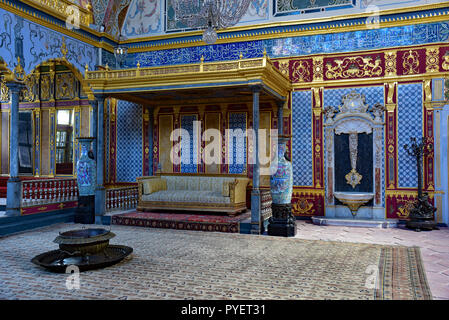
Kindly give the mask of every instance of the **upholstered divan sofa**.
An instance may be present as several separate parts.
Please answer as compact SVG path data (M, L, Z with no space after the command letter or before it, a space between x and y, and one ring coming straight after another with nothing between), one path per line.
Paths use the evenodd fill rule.
M215 176L201 175L166 175L162 174L157 176L137 177L138 187L138 203L137 210L142 211L147 211L157 209L185 210L213 212L226 212L229 216L246 210L246 188L249 182L249 178L243 177Z

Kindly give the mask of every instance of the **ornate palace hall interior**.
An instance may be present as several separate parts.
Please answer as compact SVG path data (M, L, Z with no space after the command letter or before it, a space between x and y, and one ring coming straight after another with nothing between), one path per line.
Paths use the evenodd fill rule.
M0 299L152 299L405 300L449 300L449 2L432 0L173 0L0 0L0 151ZM82 274L78 287L68 286L66 273Z

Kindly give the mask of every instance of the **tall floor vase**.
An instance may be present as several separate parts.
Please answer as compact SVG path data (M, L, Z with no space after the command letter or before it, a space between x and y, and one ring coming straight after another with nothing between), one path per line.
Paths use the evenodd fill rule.
M268 231L269 235L290 237L296 235L296 220L292 213L291 204L293 185L293 177L292 164L286 157L286 145L290 137L291 136L279 136L277 163L277 168L274 169L275 173L270 176L270 186L272 198L272 216L269 220Z
M92 142L95 138L88 137L78 138L81 149L80 157L77 163L76 169L79 194L78 205L75 216L75 222L78 223L91 224L95 223L95 197L96 175L96 161L92 158L89 157L89 152Z

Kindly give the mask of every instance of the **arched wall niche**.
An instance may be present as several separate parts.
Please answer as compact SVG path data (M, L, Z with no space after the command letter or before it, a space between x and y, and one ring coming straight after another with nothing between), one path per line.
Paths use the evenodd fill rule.
M351 213L339 200L336 194L357 194L372 195L371 199L365 203L367 207L356 215L360 218L384 219L384 210L382 206L381 191L383 187L382 175L383 135L384 126L383 115L385 107L379 104L370 107L365 102L365 96L354 91L342 97L342 103L338 108L328 107L324 109L326 120L324 127L326 142L326 156L325 171L327 175L326 196L326 217L351 217Z

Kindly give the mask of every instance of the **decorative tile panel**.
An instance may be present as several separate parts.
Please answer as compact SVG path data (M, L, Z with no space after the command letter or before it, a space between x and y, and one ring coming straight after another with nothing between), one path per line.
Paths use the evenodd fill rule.
M292 93L292 133L293 137L292 150L293 180L293 186L313 186L313 175L312 132L312 95L311 91L296 91Z
M142 175L142 106L131 102L119 100L117 103L117 182L136 182L136 178Z
M437 23L419 24L388 28L366 29L357 31L282 38L202 46L165 50L157 50L137 53L128 55L127 63L128 67L135 67L136 61L140 61L142 67L190 63L198 63L203 55L205 62L211 61L230 60L238 59L240 53L246 58L259 57L263 55L264 48L266 48L269 58L276 58L317 54L322 54L338 52L350 52L402 46L409 46L429 43L444 42L449 39L449 22L439 22Z
M228 172L234 174L241 174L245 172L247 160L247 140L245 135L247 127L247 114L242 112L243 113L235 113L231 112L233 113L229 113L229 121L228 128L242 134L243 138L231 137L227 137L228 141L228 162L229 160Z
M422 97L422 83L412 83L410 84L399 84L398 87L398 143L398 186L400 187L417 188L417 183L416 162L414 157L409 155L404 149L402 145L410 143L410 138L414 137L418 138L422 137L422 110L423 106Z
M341 100L344 95L348 94L352 91L356 91L356 92L364 95L366 100L364 101L371 107L377 103L384 104L384 86L371 86L367 87L342 88L336 89L324 89L324 100L323 107L332 106L336 108L342 104L342 100Z
M198 141L199 137L198 134L194 134L194 121L197 121L198 119L197 115L181 115L181 128L187 131L188 137L181 136L181 173L198 173Z

